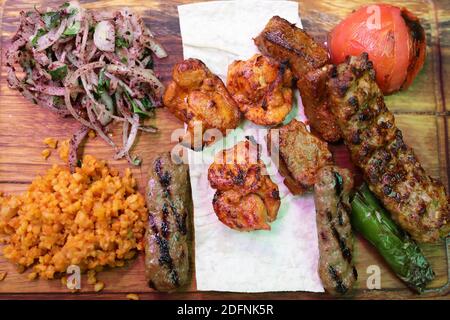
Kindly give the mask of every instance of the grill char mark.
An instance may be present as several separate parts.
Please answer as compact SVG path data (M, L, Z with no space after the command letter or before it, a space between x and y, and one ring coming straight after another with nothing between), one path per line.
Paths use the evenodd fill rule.
M342 227L344 223L343 221L342 210L347 211L346 207L342 200L343 190L343 179L341 175L337 172L333 170L333 174L335 179L335 186L336 196L339 198L337 206L338 224ZM338 242L342 255L347 262L351 263L352 259L352 254L350 248L346 245L347 242L345 238L343 238L337 230L334 224L331 219L329 220L332 233L333 235Z
M319 263L319 274L326 291L333 294L344 294L348 292L357 278L357 273L352 260L353 256L352 247L353 243L349 216L350 212L349 202L349 193L353 187L353 180L351 174L347 169L343 169L335 166L329 166L321 169L319 173L318 181L315 186L315 199L317 214L317 220L320 256Z
M155 164L155 171L158 176L160 184L163 188L165 196L169 204L171 210L175 218L178 229L184 236L187 233L186 216L183 217L178 211L175 206L173 202L172 196L170 191L171 181L171 176L169 172L162 169L161 159L158 159ZM163 213L164 215L164 210Z
M351 251L346 244L346 240L343 238L342 238L333 223L331 226L333 236L338 242L341 252L342 255L347 262L351 263L352 257Z
M159 262L161 266L166 266L169 271L171 281L175 286L179 286L179 279L178 274L174 267L173 260L170 254L170 250L168 240L170 233L167 220L169 215L169 210L167 203L163 203L162 214L161 230L158 230L153 218L150 214L152 229L153 231L160 250ZM169 172L163 172L161 159L159 157L155 164L155 171L160 181L158 181L163 189L165 198L169 202L169 206L177 222L177 226L180 230L184 230L184 235L186 232L186 228L180 228L180 224L179 221L181 218L174 206L172 202L170 189L171 181L171 176Z
M311 63L312 63L316 62L310 56L306 55L304 51L295 48L291 46L290 42L285 40L282 35L281 33L274 31L276 32L266 32L265 35L265 39L275 45L277 45L283 48L284 49L289 51L297 55Z
M337 292L341 294L345 294L348 290L348 288L344 285L341 277L337 270L331 265L330 265L328 269L329 272L332 278L335 282L335 288Z
M342 237L341 236L337 230L335 224L334 224L331 212L327 211L327 216L331 231L333 236L338 243L342 255L347 262L350 263L352 262L352 254L350 249L347 245L346 243L346 239ZM339 208L338 206L338 210L339 212Z
M160 254L158 261L161 266L165 266L169 269L169 273L171 277L172 282L177 286L179 285L179 278L177 273L174 267L172 258L170 255L170 251L169 244L166 238L161 237L160 233L152 215L149 215L149 223L152 230L157 244L159 248ZM155 285L153 281L149 281L149 286L156 289ZM164 234L164 231L161 232ZM164 228L162 225L162 229Z
M174 267L172 258L170 255L170 250L168 241L164 238L162 238L158 235L156 235L156 240L160 248L160 253L159 262L162 266L166 266L169 270L169 275L170 273L171 281L176 285L174 286L179 286L179 279L178 274Z
M342 177L339 173L334 171L333 174L335 178L335 188L336 194L340 199L342 194L343 188L343 181Z

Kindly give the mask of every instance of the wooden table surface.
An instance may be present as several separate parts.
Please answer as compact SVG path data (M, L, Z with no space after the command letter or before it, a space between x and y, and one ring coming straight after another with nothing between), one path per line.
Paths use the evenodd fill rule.
M425 168L433 176L441 179L449 190L450 108L445 102L450 100L450 0L417 0L413 1L397 1L397 5L405 5L420 16L427 32L427 60L424 68L409 91L387 97L387 105L394 111L398 125L404 132L405 140L414 147ZM54 163L61 163L55 154L45 161L39 156L43 148L42 139L49 136L64 140L79 126L75 121L67 120L63 123L54 115L44 110L35 108L17 93L7 89L3 67L0 82L0 191L11 193L24 191L36 174L45 170ZM8 276L0 285L0 299L124 299L127 293L138 293L141 299L269 299L330 299L329 295L300 292L286 293L239 294L232 293L196 292L195 281L187 292L164 294L154 292L147 288L143 275L142 256L123 269L101 272L98 277L107 284L105 290L97 294L83 282L82 293L71 294L57 281L27 281L25 275L17 273L12 265L0 257L0 271L8 271ZM358 235L355 247L357 266L360 276L355 289L344 298L369 299L389 299L450 298L448 294L444 296L429 295L421 296L412 293L393 274L371 246ZM131 0L126 4L144 15L148 24L168 50L170 57L161 61L157 61L156 70L164 81L168 81L172 65L183 57L176 5L192 1L174 1ZM367 2L362 0L300 0L299 12L305 29L320 41L324 40L327 32L352 10ZM143 168L133 170L142 191L145 184L147 167L156 153L171 148L170 135L173 130L182 127L181 123L165 110L161 110L152 122L162 130L158 135L140 137L135 151L144 157ZM4 48L9 36L17 26L18 11L32 8L35 1L0 0L1 34L1 48ZM441 286L447 283L447 268L443 245L427 245L422 248L432 264L437 275L432 287ZM127 165L124 161L112 161L112 150L98 139L86 143L85 152L106 160L113 165L123 168ZM379 265L382 270L382 290L370 290L366 289L367 269L371 265ZM351 167L345 147L338 145L331 147L338 164ZM91 8L98 8L123 5L122 1L111 0L107 1L81 1ZM61 3L53 0L44 2Z

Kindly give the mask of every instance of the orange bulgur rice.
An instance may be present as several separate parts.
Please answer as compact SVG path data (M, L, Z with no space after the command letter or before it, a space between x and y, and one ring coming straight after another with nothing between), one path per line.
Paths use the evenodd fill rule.
M136 191L136 181L131 175L131 171L127 168L122 178L117 170L108 168L105 162L97 160L87 154L83 159L81 167L71 174L68 168L55 165L42 176L38 176L29 187L28 191L20 195L0 196L0 234L4 240L3 255L18 266L21 272L30 267L34 268L32 274L48 280L63 275L69 265L77 265L84 271L90 270L101 271L104 266L112 267L123 266L126 260L132 258L137 252L143 250L143 245L147 214L144 197Z

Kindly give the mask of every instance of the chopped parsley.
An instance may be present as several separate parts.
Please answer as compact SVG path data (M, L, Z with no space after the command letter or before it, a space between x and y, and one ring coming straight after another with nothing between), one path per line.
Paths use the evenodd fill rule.
M41 16L45 24L46 29L49 30L54 28L60 24L61 18L61 14L58 12L46 12Z
M40 37L41 37L47 33L47 31L42 28L39 28L37 31L36 35L32 38L31 43L32 46L35 47L37 46L37 43Z
M67 64L66 66L65 64L53 70L49 70L49 74L51 75L53 81L56 81L61 80L65 78L68 72Z
M80 21L75 21L72 25L67 27L64 32L63 35L68 36L72 36L78 34L81 28L81 24Z
M129 44L128 40L124 39L126 38L120 37L116 37L115 42L116 47L119 48L129 48L130 45Z
M105 92L109 91L110 85L110 79L105 77L105 70L104 68L100 70L99 76L97 89L97 93L100 95Z

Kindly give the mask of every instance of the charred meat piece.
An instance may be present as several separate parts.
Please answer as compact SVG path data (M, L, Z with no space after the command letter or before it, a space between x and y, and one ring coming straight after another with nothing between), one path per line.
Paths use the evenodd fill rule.
M172 161L170 153L165 153L158 156L152 165L146 194L149 213L148 228L146 233L145 252L145 273L149 286L159 291L173 291L188 284L190 277L190 254L189 245L191 238L192 201L188 166L183 164L177 164Z
M436 242L439 238L448 235L450 230L450 204L443 185L426 174L411 148L405 144L401 131L396 127L394 116L386 107L383 96L375 81L375 73L366 53L358 57L349 57L345 63L339 65L330 74L331 79L328 84L331 107L343 134L344 139L350 151L354 163L362 169L364 177L370 188L390 212L394 220L417 241L424 242Z
M267 176L265 165L260 158L259 153L260 146L247 140L238 143L232 148L220 152L215 156L215 160L209 168L208 175L208 179L212 188L217 189L213 201L214 210L220 221L231 228L240 231L265 230L270 230L269 222L273 222L277 217L280 201L278 186Z
M300 91L305 114L314 132L328 142L338 142L341 138L341 132L337 124L334 116L330 110L328 97L326 88L329 72L332 67L330 64L323 67L309 72L303 77L299 78L297 85Z
M179 119L188 125L188 131L187 136L183 138L183 144L196 150L201 149L206 143L203 138L203 133L209 129L215 129L219 130L221 134L225 135L227 130L236 128L240 120L240 113L236 103L227 90L221 79L212 73L200 60L194 59L188 59L175 64L172 75L173 79L166 89L163 99L164 105ZM194 135L194 127L198 127L201 134Z
M316 210L316 216L320 256L319 261L319 274L323 285L326 291L332 294L344 294L350 290L357 278L357 272L352 259L353 253L353 238L350 220L351 208L349 201L349 194L353 187L353 179L349 170L333 166L326 166L321 169L318 174L318 180L314 188L315 194L314 194Z
M306 126L301 122L294 119L290 123L279 128L269 130L267 141L269 154L273 156L278 155L280 172L285 178L284 182L289 189L294 194L301 194L309 190L314 186L318 170L326 165L332 164L332 155L328 149L326 142L322 141L306 130Z
M295 76L298 80L297 85L300 91L305 112L312 128L325 140L329 142L335 142L341 139L341 133L329 108L323 95L324 77L320 70L324 66L329 62L328 53L326 49L317 43L306 32L278 16L273 16L259 36L253 40L262 53L271 57L280 62L288 63Z
M292 74L290 70L285 64L279 63L271 58L257 54L247 61L235 61L228 67L227 88L237 103L240 110L246 118L255 123L261 125L275 125L281 123L291 110L292 106L293 92L292 88L293 80Z
M314 39L301 29L290 23L286 20L277 16L273 16L269 21L262 32L254 40L255 44L263 54L271 57L280 62L288 62L295 76L300 77L306 75L306 73L321 67L329 61L328 53L326 49L314 41Z

